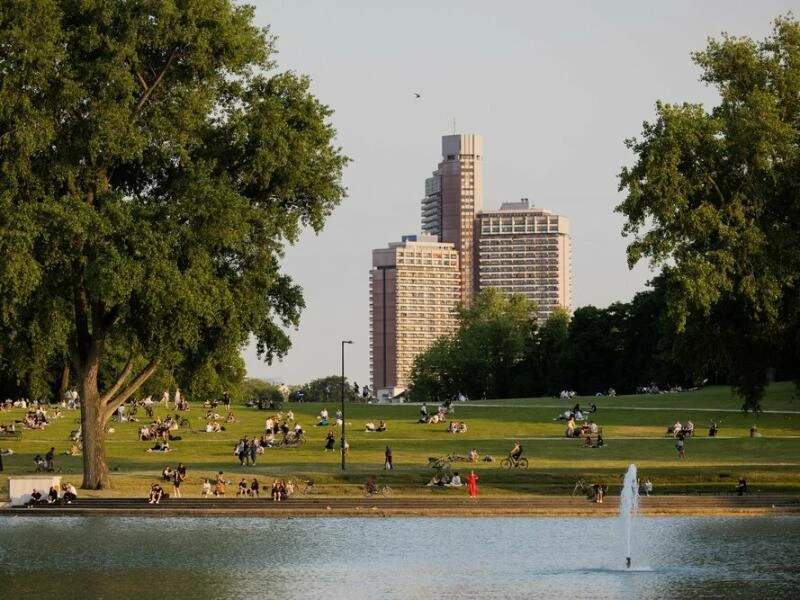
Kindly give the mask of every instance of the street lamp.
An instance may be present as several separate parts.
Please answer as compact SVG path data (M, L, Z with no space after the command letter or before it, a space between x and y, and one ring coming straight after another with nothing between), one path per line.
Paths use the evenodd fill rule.
M345 383L344 348L345 344L353 344L352 340L343 340L341 343L341 359L342 363L341 384L341 411L342 415L341 436L341 468L344 472L346 468L346 457L345 434L345 406L344 402L345 394Z

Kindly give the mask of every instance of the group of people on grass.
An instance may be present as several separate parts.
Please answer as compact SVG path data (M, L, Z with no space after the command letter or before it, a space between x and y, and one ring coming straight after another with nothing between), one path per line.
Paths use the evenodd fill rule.
M420 414L419 423L432 424L444 423L449 415L453 415L455 412L455 408L452 404L451 399L438 405L435 413L429 415L427 404L423 402L420 409Z
M326 427L333 425L338 427L342 425L343 419L343 414L341 410L337 408L333 422L332 424L329 418L329 414L326 408L323 407L318 416L316 426Z

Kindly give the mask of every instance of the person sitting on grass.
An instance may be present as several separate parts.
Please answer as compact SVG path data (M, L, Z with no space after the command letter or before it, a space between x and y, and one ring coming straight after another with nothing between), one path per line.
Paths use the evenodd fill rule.
M453 476L449 483L447 485L451 487L461 487L462 485L461 479L458 472L454 472Z
M479 461L479 455L476 448L472 448L468 453L468 460L471 462L475 463Z
M237 496L245 496L249 495L248 485L244 477L239 481L238 487Z
M592 439L590 435L587 435L584 440L583 447L586 448L591 448L592 446Z
M368 421L365 425L365 432L375 432L376 430L374 423L372 421Z
M202 485L201 490L201 496L205 498L209 497L211 493L211 486L210 482L208 478L205 478Z
M380 420L378 427L376 429L377 432L383 432L387 431L387 426L384 420Z
M167 481L169 481L173 479L174 470L168 465L163 469L162 474L162 480Z
M595 443L595 448L600 448L604 447L604 442L602 434L598 434L596 444Z
M365 490L367 494L377 494L377 486L375 480L373 476L369 476L367 481L365 485Z

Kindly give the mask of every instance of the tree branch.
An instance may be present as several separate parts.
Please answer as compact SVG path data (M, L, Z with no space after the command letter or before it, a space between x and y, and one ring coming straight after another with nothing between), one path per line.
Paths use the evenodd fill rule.
M91 336L89 332L87 304L87 300L85 288L82 285L77 287L74 294L75 310L76 338L79 358L81 362L80 366L76 369L79 373L87 361L88 349Z
M709 180L716 191L722 204L724 204L726 201L724 196L714 179L709 175L706 175L706 178Z
M117 408L121 405L146 382L158 367L160 363L160 359L153 359L118 395L113 401L111 392L120 388L116 383L111 390L102 396L101 401L106 407L104 414L104 422L107 422L113 415ZM121 375L117 382L121 384L123 380Z
M145 93L149 92L149 87L146 83L143 76L139 70L136 70L136 75Z
M134 114L138 113L143 107L149 99L155 89L161 84L166 73L177 56L178 54L178 48L176 47L170 55L164 67L152 84L148 87L143 83L145 87L145 92L138 103L135 109Z
M106 393L102 395L100 401L101 405L105 405L110 399L114 397L119 390L130 375L133 369L133 359L129 358L122 371L110 389Z

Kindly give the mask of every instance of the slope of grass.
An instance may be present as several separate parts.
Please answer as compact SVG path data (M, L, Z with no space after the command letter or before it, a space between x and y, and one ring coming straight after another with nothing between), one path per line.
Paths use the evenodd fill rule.
M433 494L424 484L433 476L427 458L452 454L463 456L474 446L482 456L491 455L496 461L473 464L457 461L450 463L453 470L475 469L480 475L481 494L570 494L577 479L602 480L614 487L631 462L637 464L642 478L650 476L659 492L694 492L731 490L739 476L745 476L755 490L800 493L800 403L794 397L794 386L783 383L770 386L761 416L744 415L729 388L717 387L676 394L623 396L614 398L581 398L571 401L549 398L458 403L453 418L468 424L467 433L448 434L445 424L418 424L419 405L347 405L347 436L351 447L345 472L341 470L340 453L323 451L326 427L314 427L322 403L287 404L307 432L308 442L300 448L269 448L255 465L241 467L232 452L240 436L262 434L268 411L235 406L238 421L219 433L203 433L205 411L197 405L185 415L191 424L177 432L183 439L172 443L173 451L167 454L146 452L152 443L138 441L137 430L146 420L135 423L113 423L107 438L107 458L112 471L113 489L86 495L143 495L165 465L183 462L189 467L189 479L182 489L183 495L199 495L201 479L222 470L233 483L243 476L267 483L273 479L313 480L320 494L357 495L368 475L377 475L401 494ZM14 455L2 457L5 469L0 478L0 497L7 497L7 476L34 474L34 454L43 454L53 445L59 454L69 449L68 432L77 427L78 412L63 411L64 418L53 420L44 431L25 431L20 441L0 437L0 447L13 449ZM564 438L565 423L553 419L579 400L584 407L595 401L599 409L593 416L603 431L607 446L602 449L582 448L582 441ZM668 424L691 419L696 425L696 437L687 441L687 460L679 462L672 438L664 436ZM520 439L531 464L529 470L502 470L498 460L507 455L515 439ZM80 483L81 458L58 455L55 463L62 477ZM390 429L383 433L364 433L364 423L385 419ZM391 445L396 469L389 472L382 470L385 445ZM0 422L5 424L23 417L23 409L0 412ZM714 439L706 435L711 419L721 422L720 435ZM169 412L159 405L155 415L163 417ZM750 438L750 427L756 424L759 436ZM329 403L326 408L333 414L338 403ZM457 490L438 490L434 493L464 493Z

